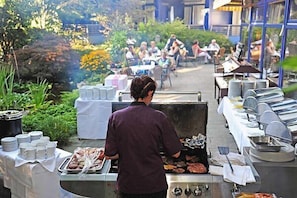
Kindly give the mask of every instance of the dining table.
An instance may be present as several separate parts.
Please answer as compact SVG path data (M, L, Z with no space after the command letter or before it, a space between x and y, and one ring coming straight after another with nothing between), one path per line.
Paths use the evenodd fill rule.
M131 71L132 69L133 74L137 76L139 75L146 74L144 75L149 75L151 74L153 69L155 66L155 64L146 64L142 65L130 66Z

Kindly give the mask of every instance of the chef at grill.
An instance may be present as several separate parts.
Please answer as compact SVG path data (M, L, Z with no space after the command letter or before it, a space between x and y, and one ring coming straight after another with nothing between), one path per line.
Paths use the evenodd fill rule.
M160 155L160 147L163 147L164 151L170 156L177 158L180 156L181 144L173 126L169 121L166 115L162 112L154 109L149 106L153 98L156 87L156 82L148 76L141 76L133 79L131 85L130 91L134 101L127 107L121 110L114 112L109 119L105 148L105 154L108 159L118 159L119 163L118 166L117 189L121 198L136 197L145 197L166 198L168 185L167 184L163 162Z

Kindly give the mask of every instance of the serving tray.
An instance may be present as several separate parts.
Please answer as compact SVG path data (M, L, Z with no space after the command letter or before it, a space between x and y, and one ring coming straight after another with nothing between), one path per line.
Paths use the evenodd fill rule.
M86 147L88 148L80 148L74 152L74 154L69 158L65 159L63 163L60 165L59 170L60 172L75 173L73 174L82 173L98 173L103 167L106 160L106 158L101 156L105 156L104 155L104 149L102 148L92 148ZM92 155L87 152L91 150L91 148L94 152L93 155ZM103 152L103 155L102 154L100 155L101 152ZM72 164L77 164L77 166L76 166Z

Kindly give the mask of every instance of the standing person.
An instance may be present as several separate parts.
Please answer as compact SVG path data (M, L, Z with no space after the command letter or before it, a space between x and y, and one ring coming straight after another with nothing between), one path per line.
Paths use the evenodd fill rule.
M181 43L181 41L177 39L175 34L171 34L170 38L168 39L166 44L164 48L165 50L170 51L170 49L175 41L177 42L179 46L183 47L184 45L182 41Z
M202 50L199 45L199 41L198 40L194 40L192 46L192 50L194 57L194 58L199 57L204 57L204 61L206 65L207 64L209 59L210 61L211 59L211 57L207 52Z
M179 45L177 41L174 41L168 53L169 57L172 57L173 66L174 68L178 67L180 56L180 49Z
M266 44L266 46L264 52L264 69L269 70L270 73L272 61L272 57L274 53L275 49L272 41L270 39Z
M166 198L168 186L162 160L160 154L160 147L162 146L167 154L176 158L180 156L181 144L174 128L164 113L147 106L151 103L156 87L156 82L148 76L141 76L133 79L131 85L130 91L134 101L127 107L121 110L114 112L109 119L107 135L105 147L105 154L108 159L118 159L118 165L119 169L117 181L117 187L119 192L120 198L127 198L134 197L149 198L153 197L158 198Z

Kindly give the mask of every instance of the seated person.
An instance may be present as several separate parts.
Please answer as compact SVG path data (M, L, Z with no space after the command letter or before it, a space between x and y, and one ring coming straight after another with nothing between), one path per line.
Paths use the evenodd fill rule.
M165 50L162 50L161 54L161 58L159 59L157 63L159 63L157 64L163 68L166 68L171 65L170 59L168 57L167 59L167 54Z
M155 41L151 41L150 44L151 45L148 49L148 51L152 58L153 57L160 57L161 53L160 49L157 47Z
M125 56L129 66L137 65L138 63L137 55L135 53L134 48L133 46L129 46Z
M214 40L213 38L211 42L208 47L208 48L212 49L216 49L214 50L219 51L220 47L216 42L215 38Z
M149 53L147 49L147 42L142 42L140 46L140 49L138 53L139 60L143 62L143 64L148 64L150 63L149 58Z
M202 50L199 45L199 41L198 40L194 40L192 46L192 50L194 57L195 58L200 57L204 57L204 61L206 65L207 64L209 59L210 60L211 60L211 56L205 51Z
M174 41L171 47L169 52L168 53L169 57L172 57L172 61L175 69L178 65L179 61L180 49L179 45L177 41Z

